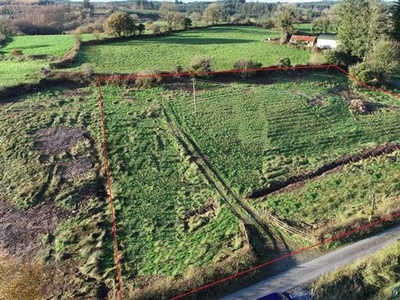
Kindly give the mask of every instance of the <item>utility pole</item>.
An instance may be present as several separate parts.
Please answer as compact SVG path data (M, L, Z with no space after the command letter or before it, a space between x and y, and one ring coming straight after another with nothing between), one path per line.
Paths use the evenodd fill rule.
M197 112L196 97L196 91L195 86L196 80L197 79L193 78L191 80L193 83L193 96L194 110L195 115Z
M372 193L371 198L371 212L370 216L369 221L371 221L373 216L374 216L375 206L375 193Z

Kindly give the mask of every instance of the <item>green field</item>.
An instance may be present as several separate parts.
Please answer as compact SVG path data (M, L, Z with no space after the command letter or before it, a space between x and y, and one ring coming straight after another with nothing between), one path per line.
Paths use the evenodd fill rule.
M328 233L327 225L333 226L337 224L344 224L353 219L368 219L371 215L371 198L375 197L375 205L374 214L379 217L395 212L399 202L400 191L399 180L400 155L398 152L388 156L366 159L358 163L346 165L341 171L310 182L304 186L293 191L275 195L269 195L266 199L253 201L252 206L262 214L264 210L286 221L305 225L317 231Z
M345 165L337 172L308 182L294 190L260 199L249 200L245 197L252 191L316 169L346 154L355 154L364 149L388 142L397 142L400 132L398 99L373 91L361 90L351 93L346 89L347 78L335 71L314 73L270 73L265 76L246 80L236 77L224 82L202 78L196 78L196 109L193 100L191 78L182 78L152 88L114 87L112 81L102 87L118 239L125 295L140 299L158 299L172 296L239 271L276 253L272 242L252 216L268 212L293 225L305 224L315 232L332 221L340 226L354 219L371 217L368 206L373 192L376 198L376 217L397 208L400 189L396 172L400 166L398 152ZM97 88L64 90L54 89L26 96L0 106L1 178L0 199L5 199L20 212L22 228L29 228L29 220L24 219L24 212L50 206L60 214L68 214L55 224L53 233L39 231L37 239L42 242L39 257L53 266L72 270L65 275L73 284L70 288L74 295L81 293L90 298L96 286L105 285L115 288L115 267L107 193L96 192L105 188L105 174ZM349 100L363 97L370 109L368 113L358 114L349 110ZM88 285L82 278L97 278Z
M277 83L268 85L248 85L241 83L235 83L228 85L216 85L199 82L197 98L197 114L193 114L192 92L181 93L171 104L183 127L193 138L218 171L223 175L240 194L247 195L251 190L265 186L272 182L281 180L313 170L346 154L355 153L361 149L386 142L398 140L399 130L399 110L383 109L364 115L356 115L352 114L343 98L336 90L344 88L346 78L341 75L320 74L303 79L292 80L282 77ZM387 103L397 108L396 99L371 92L364 96L377 103Z
M216 27L201 30L193 30L172 34L171 36L140 39L109 44L90 46L84 46L78 57L79 64L87 63L93 66L95 72L119 72L126 73L150 70L174 71L178 64L187 69L193 56L208 56L212 58L212 66L214 70L232 69L237 59L249 59L261 62L264 66L275 65L281 57L290 57L292 64L307 64L310 54L306 51L283 46L264 43L262 39L279 36L279 32L255 27Z
M0 48L0 54L4 57L0 62L0 87L4 87L16 85L23 83L37 83L39 79L39 72L41 68L48 66L50 60L60 59L66 52L72 48L75 42L73 36L69 35L42 35L38 36L16 36L7 40L6 44ZM11 53L13 49L18 49L22 51L23 55L22 57L11 57ZM87 40L94 39L94 36L90 34L81 35L83 40Z
M34 83L38 81L39 70L49 64L42 60L31 60L19 62L14 61L10 60L4 60L0 62L0 87L13 86L22 83Z
M75 43L73 39L70 35L49 35L45 36L18 36L11 38L1 49L1 53L7 58L14 48L22 51L24 58L18 57L10 59L0 60L0 87L5 86L11 86L23 83L37 83L39 76L39 70L44 67L48 66L48 62L46 56L52 56L56 58L61 58L73 45ZM43 56L38 59L35 59L27 57L32 55Z
M71 49L75 42L71 35L42 35L38 36L18 36L12 37L10 42L7 42L5 46L0 49L3 54L8 54L14 49L18 49L22 50L24 55L51 55L61 57L70 49Z
M72 90L67 91L55 88L44 92L22 97L11 102L0 104L0 184L0 199L3 211L2 233L7 227L11 207L17 221L13 226L14 234L18 235L18 240L12 235L6 235L3 241L9 245L4 250L17 249L24 252L24 256L33 261L36 256L40 261L47 262L48 270L59 268L65 271L61 277L56 274L51 275L49 285L58 285L64 280L69 281L70 291L63 296L71 298L72 293L85 293L90 299L96 296L97 282L83 282L80 275L99 278L104 274L103 261L112 260L112 255L108 256L105 245L112 245L107 202L101 194L102 184L100 179L102 159L101 128L98 107L98 98L90 89ZM37 248L33 250L27 246L34 244Z
M125 279L137 281L137 277L141 277L142 283L153 281L155 276L168 277L186 273L188 267L197 268L215 264L231 256L245 245L239 225L239 221L232 213L215 190L209 184L174 135L162 111L164 89L160 89L123 92L120 88L106 88L102 91L105 96L106 123L108 132L111 171L113 182L114 203L122 229L118 235L123 254L123 271ZM198 211L212 204L212 208L189 217L188 213Z

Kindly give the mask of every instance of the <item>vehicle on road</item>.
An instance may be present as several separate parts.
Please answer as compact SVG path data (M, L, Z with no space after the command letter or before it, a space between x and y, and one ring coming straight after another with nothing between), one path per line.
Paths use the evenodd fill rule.
M257 300L294 300L294 296L289 293L283 292L285 293L281 293L275 292L264 296L260 298L257 298Z

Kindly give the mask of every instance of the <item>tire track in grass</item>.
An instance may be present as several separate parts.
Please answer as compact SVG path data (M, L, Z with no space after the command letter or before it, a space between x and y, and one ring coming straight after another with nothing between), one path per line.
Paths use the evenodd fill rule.
M252 235L253 241L252 247L260 258L266 258L266 246L272 244L275 253L286 253L290 250L283 236L278 229L268 224L258 215L242 200L240 196L236 194L213 167L194 140L183 130L175 113L173 108L169 105L170 113L168 113L164 106L163 111L172 134L176 137L189 156L192 157L194 162L197 166L202 174L206 179L218 192L232 211L245 225ZM260 244L264 246L261 250Z

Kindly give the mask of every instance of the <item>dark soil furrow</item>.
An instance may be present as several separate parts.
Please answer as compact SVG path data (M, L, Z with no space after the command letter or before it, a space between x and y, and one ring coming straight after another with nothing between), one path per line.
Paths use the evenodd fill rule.
M286 188L290 185L295 184L304 183L324 174L328 172L331 172L337 168L342 167L350 163L355 163L367 158L376 157L383 155L392 153L400 149L400 143L390 143L388 144L381 145L374 148L365 149L361 152L357 154L348 154L332 162L325 164L319 168L313 171L307 173L294 176L290 177L285 180L281 181L274 181L270 182L268 186L260 189L255 190L248 195L247 198L252 199L260 198L268 195L274 193L276 193Z

